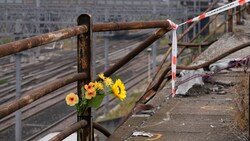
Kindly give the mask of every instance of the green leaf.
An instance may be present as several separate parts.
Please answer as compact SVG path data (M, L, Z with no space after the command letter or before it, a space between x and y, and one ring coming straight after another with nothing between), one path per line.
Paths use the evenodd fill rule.
M97 96L88 101L88 107L98 108L101 104L105 95L95 95Z
M81 92L83 96L84 93L84 87L81 87Z
M87 99L83 98L81 102L84 106L85 105L87 104Z

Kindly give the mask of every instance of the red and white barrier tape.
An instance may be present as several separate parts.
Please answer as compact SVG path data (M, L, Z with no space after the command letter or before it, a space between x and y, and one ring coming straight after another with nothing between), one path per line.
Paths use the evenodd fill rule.
M175 85L176 75L177 57L177 36L176 31L178 27L187 23L192 23L190 22L198 21L207 17L212 16L216 14L220 13L238 6L241 5L246 4L244 3L250 2L250 0L238 0L234 1L225 5L210 11L202 14L185 22L178 25L173 22L170 20L168 20L170 24L172 29L173 29L172 36L172 63L171 67L172 71L172 97L176 96L175 95Z

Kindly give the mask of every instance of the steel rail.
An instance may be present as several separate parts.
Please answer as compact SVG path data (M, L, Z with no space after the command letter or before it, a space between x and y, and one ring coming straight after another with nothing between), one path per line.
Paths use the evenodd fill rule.
M93 122L93 125L94 129L95 129L99 131L105 135L107 137L109 137L111 134L106 128L102 126L98 123L97 122Z
M32 37L25 39L20 40L5 44L1 45L0 46L0 58L5 56L23 51L29 49L39 46L43 45L57 41L68 38L84 33L88 31L87 27L84 25L82 26L78 26L64 29L53 32L48 33Z
M209 21L196 35L189 41L192 42L196 39L196 38L200 36L200 34L204 32L207 27L220 15L218 14L217 14L210 20Z
M61 132L49 140L50 141L60 141L64 139L70 135L75 132L79 129L86 126L87 124L88 123L84 120L82 120L73 124L69 127L66 128ZM99 124L95 122L93 122L93 127L97 130L104 134L107 137L109 137L111 134L108 130Z
M79 121L66 128L61 132L49 140L50 141L61 141L76 131L81 128L85 127L87 125L87 121L83 120L82 120L80 121Z
M87 32L87 27L83 25L84 26L78 26L64 29L57 31L44 34L25 39L20 40L5 44L4 45L0 45L0 57L4 57L5 56L23 51L29 49L39 46L47 44L53 42L68 38ZM159 21L139 22L122 22L102 23L98 23L93 25L93 32L113 31L122 30L145 29L152 28L168 28L169 26L169 22L165 20L157 20Z
M217 26L216 27L202 42L204 42L208 41L209 38L216 33L218 29L219 29L228 22L231 18L232 17L228 17L228 18ZM247 8L245 7L243 7L243 8L233 14L234 16L243 11Z
M73 74L69 76L59 79L48 84L42 87L37 88L28 92L24 94L25 96L17 100L15 100L5 105L0 105L0 118L2 118L25 106L48 94L60 88L73 82L87 78L87 75L84 73L79 73L77 74Z
M225 21L221 23L217 26L216 27L212 32L209 32L211 33L207 36L205 36L207 37L203 39L204 42L208 41L211 36L215 34L218 30L219 29L220 29L224 24L225 26L227 21Z
M224 53L216 57L209 61L208 61L205 63L195 66L177 66L177 69L190 70L195 70L201 68L206 67L215 62L229 55L234 52L238 51L239 50L250 46L250 42L246 42L248 43L245 43L232 49L231 49ZM152 91L156 92L158 89L161 83L165 78L166 77L160 77L159 81L146 92L149 93L145 96L144 96L139 100L141 103L145 103L151 99L155 94L156 93L152 93ZM163 76L167 75L167 74L171 69L171 67L167 67L162 74L166 74Z
M188 70L195 70L201 68L206 67L213 63L214 63L219 60L222 59L227 56L237 51L247 47L250 47L250 42L248 42L243 44L242 44L227 51L208 61L202 64L194 66L177 66L177 69Z
M113 31L124 30L144 29L155 28L168 28L169 26L169 22L166 20L158 20L154 21L150 21L144 22L146 21L130 22L119 22L101 23L97 23L93 25L93 32Z
M165 28L161 28L149 37L143 42L134 49L120 60L110 68L104 72L105 77L106 76L109 76L119 69L124 65L127 63L142 51L152 44L155 41L161 37L166 33L172 29ZM95 79L98 80L100 80L100 78Z

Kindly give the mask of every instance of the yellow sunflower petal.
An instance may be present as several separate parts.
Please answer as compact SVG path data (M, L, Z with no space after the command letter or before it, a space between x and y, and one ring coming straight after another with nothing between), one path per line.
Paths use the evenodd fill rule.
M122 101L126 98L126 94L125 87L121 80L119 78L112 87L113 92L116 97L117 97Z

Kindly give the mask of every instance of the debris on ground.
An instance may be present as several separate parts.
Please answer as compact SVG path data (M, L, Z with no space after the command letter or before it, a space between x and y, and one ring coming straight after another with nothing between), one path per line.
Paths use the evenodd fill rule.
M132 136L137 137L138 136L149 137L153 137L154 135L148 132L140 131L137 131L133 132Z

